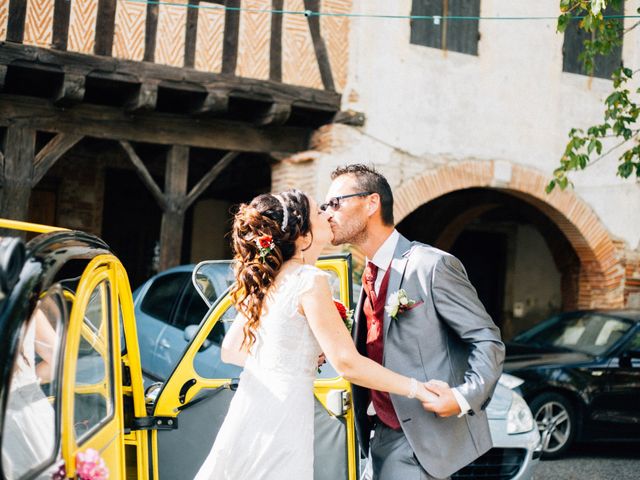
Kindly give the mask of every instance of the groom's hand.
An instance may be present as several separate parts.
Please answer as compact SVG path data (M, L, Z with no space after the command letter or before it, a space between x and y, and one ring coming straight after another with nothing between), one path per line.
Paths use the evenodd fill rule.
M324 353L321 353L318 358L317 363L318 368L319 368L326 363L326 357Z
M441 417L447 417L457 415L461 412L459 404L454 395L452 390L447 383L439 380L430 380L424 384L426 390L433 394L433 400L429 401L423 401L422 403L425 410L430 411Z

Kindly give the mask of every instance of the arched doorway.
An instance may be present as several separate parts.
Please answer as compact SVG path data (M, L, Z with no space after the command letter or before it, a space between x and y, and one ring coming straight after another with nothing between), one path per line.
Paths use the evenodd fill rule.
M401 185L396 191L395 217L400 231L410 237L452 252L461 258L483 301L507 338L556 311L582 308L623 307L624 273L613 241L592 210L571 191L555 191L549 195L543 191L548 180L536 170L503 162L460 162L430 171Z

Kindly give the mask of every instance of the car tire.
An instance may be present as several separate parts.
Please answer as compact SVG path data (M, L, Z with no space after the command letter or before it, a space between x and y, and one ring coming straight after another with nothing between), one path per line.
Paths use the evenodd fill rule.
M576 416L574 407L569 399L563 395L555 392L547 392L534 397L529 404L541 436L542 448L542 458L547 459L557 458L563 455L572 444L575 436L577 426L576 421Z

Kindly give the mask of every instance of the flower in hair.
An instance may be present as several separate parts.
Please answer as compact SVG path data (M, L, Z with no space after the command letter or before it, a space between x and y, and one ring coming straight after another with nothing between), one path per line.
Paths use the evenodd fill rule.
M271 252L275 247L272 236L270 235L262 235L255 240L256 245L257 245L260 258L264 262L266 258Z

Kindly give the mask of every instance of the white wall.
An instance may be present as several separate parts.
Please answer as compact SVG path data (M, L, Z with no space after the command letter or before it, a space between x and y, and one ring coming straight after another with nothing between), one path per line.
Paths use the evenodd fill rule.
M611 81L561 72L563 35L556 33L555 20L501 21L484 20L480 22L479 56L466 55L410 44L410 27L408 19L362 19L352 20L350 67L350 79L344 94L344 108L351 108L366 113L366 124L359 139L360 157L338 155L320 169L318 194L323 195L329 181L322 174L334 164L357 160L379 164L383 172L391 176L391 185L397 185L409 169L420 170L439 162L472 158L483 160L502 160L523 164L551 175L565 147L568 132L571 127L587 126L602 121L602 101L612 89ZM573 176L577 194L591 206L612 235L626 241L632 249L640 246L640 220L634 217L640 205L640 185L634 180L622 180L615 176L616 157L612 156L584 172ZM481 0L481 16L556 16L558 12L558 0ZM364 12L408 15L411 10L411 0L354 0L354 12ZM634 29L625 39L623 55L626 64L634 68L640 67L640 29ZM628 14L634 14L637 2L627 1Z

